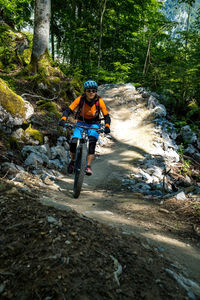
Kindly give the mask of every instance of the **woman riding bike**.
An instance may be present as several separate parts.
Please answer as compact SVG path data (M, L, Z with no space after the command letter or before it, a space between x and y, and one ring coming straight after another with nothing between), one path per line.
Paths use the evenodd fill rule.
M91 167L95 152L96 143L100 134L96 131L91 128L100 128L100 119L99 115L101 111L103 115L105 123L105 133L108 134L110 133L110 122L111 122L109 114L105 104L103 100L97 94L98 85L95 81L89 80L84 83L84 91L83 95L76 98L70 106L66 108L66 109L63 113L62 117L59 122L59 126L66 126L67 120L69 116L74 110L78 108L77 119L77 125L87 126L89 128L88 132L89 138L89 151L86 171L86 175L91 176L93 173ZM70 146L70 152L71 160L68 167L68 172L69 174L73 173L74 169L74 164L76 148L78 138L81 138L82 134L82 130L80 127L76 127L74 131L72 136L72 140Z

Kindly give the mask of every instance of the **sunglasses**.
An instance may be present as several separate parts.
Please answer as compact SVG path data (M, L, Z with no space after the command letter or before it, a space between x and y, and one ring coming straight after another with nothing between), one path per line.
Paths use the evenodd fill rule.
M86 92L91 93L96 93L98 91L95 89L86 89Z

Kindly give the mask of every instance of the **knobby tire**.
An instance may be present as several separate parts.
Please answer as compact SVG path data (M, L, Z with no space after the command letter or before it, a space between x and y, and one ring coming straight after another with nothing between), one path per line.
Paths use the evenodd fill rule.
M87 146L86 144L82 144L82 146L77 148L78 153L77 154L77 161L74 163L76 164L75 173L74 183L73 194L74 198L78 198L80 194L83 182L85 171L87 155Z

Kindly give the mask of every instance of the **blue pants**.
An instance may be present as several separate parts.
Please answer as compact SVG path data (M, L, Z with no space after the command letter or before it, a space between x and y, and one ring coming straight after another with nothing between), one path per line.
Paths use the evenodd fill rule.
M90 124L83 122L77 122L77 125L89 127L87 128L91 128L88 131L88 135L89 137L93 137L97 139L95 140L98 140L99 134L96 130L92 130L92 128L100 129L98 128L100 128L100 124L98 123ZM76 127L74 130L72 138L81 138L82 136L83 129L79 127Z

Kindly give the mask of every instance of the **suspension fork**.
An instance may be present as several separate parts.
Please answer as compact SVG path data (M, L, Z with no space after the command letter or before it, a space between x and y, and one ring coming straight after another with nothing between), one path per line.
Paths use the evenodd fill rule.
M80 139L79 137L77 140L77 143L75 155L75 162L74 169L77 170L78 168L78 156L81 150L81 146Z

